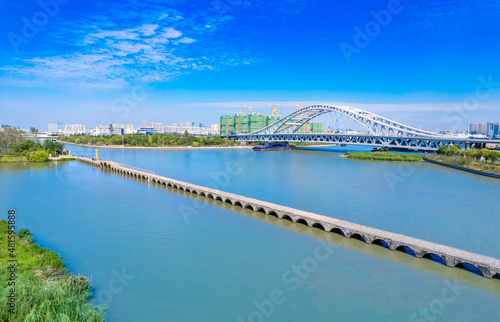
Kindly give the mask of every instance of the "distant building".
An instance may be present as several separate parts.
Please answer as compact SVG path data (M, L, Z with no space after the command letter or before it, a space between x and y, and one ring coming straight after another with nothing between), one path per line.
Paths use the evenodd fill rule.
M485 134L489 137L498 137L499 135L499 124L498 122L494 123L491 122L487 123L487 134Z
M64 135L65 135L86 134L88 131L88 127L84 125L76 124L67 124L69 125L65 125L63 131L62 131Z
M144 128L148 127L148 122L146 121L142 121L142 127Z
M220 124L211 124L211 129L210 134L213 135L219 135L220 133Z
M155 127L155 123L154 122L150 122L149 125L150 129L152 127Z
M97 125L95 128L90 131L90 134L94 136L105 135L111 135L111 130L110 126Z
M157 133L157 132L154 126L152 127L142 127L138 129L137 128L136 134L143 135L151 135Z
M111 134L116 135L123 135L124 133L125 125L123 124L111 124L111 130L110 128Z
M127 124L125 130L125 134L133 134L134 132L134 125L132 124Z
M276 122L281 119L281 117L255 113L248 114L222 115L220 118L220 135L222 135L250 133L259 130ZM307 123L299 128L298 133L324 133L324 125L321 123ZM291 122L296 122L292 118Z
M59 121L55 122L53 121L49 121L48 124L47 129L48 127L48 132L53 133L62 133L64 129L64 122Z
M57 122L49 121L47 126L48 132L55 133L57 132Z
M487 123L479 123L478 128L478 134L481 134L486 136L487 135L488 135L487 127Z
M57 124L57 132L62 132L64 129L64 122L58 121Z
M475 135L478 134L478 124L476 123L471 123L469 128L469 132L471 135Z

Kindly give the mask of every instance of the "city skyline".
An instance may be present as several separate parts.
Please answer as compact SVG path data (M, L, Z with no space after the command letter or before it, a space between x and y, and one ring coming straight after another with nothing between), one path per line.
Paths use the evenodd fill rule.
M495 3L425 4L403 1L384 1L351 3L333 3L317 0L286 3L271 1L205 3L196 1L185 4L169 1L160 4L147 1L97 2L90 4L76 0L48 8L37 3L24 6L9 4L9 15L4 14L1 68L0 109L4 123L25 128L32 126L40 128L49 120L60 119L68 123L104 124L108 122L131 123L138 119L184 119L196 114L198 122L209 124L218 122L218 110L251 103L260 113L270 113L265 103L299 104L322 103L355 106L410 125L446 129L468 129L468 124L497 119L500 102L500 65L496 63L500 53L500 46L490 35L500 32L496 19L500 9ZM48 17L46 25L30 28L32 18L41 12ZM280 23L264 24L271 16L276 16ZM129 12L131 7L138 9L132 16Z

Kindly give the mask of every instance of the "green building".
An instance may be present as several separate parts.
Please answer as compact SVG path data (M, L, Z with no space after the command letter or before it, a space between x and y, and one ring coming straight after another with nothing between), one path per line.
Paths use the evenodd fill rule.
M255 113L248 114L222 115L220 118L220 135L241 134L250 133L261 129L276 122L281 119L281 117ZM319 123L307 123L299 129L299 133L323 133L323 124Z

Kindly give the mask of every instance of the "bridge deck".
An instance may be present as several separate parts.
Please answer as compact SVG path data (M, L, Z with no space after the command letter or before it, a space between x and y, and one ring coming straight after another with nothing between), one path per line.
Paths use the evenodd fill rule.
M467 265L472 265L478 268L484 277L491 278L500 278L500 260L495 258L408 236L378 229L338 219L259 200L185 182L161 176L144 171L137 170L112 161L96 161L78 156L78 161L132 176L193 193L224 202L226 202L256 211L262 211L268 214L273 214L282 219L288 219L294 222L306 224L311 227L317 227L329 232L339 232L346 237L355 237L363 239L366 243L385 242L391 250L400 250L404 247L409 247L414 251L417 258L426 257L432 254L439 256L443 259L447 266L453 267Z

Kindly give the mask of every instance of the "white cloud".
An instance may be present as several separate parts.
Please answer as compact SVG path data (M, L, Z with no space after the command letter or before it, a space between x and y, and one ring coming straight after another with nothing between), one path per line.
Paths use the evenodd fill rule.
M145 36L150 36L155 34L155 30L158 29L159 26L156 24L145 24L138 28L138 32L139 31Z
M0 84L36 85L60 87L77 86L108 87L118 87L153 75L156 81L167 81L177 76L190 73L195 70L218 69L244 62L235 51L231 54L221 55L221 48L208 45L203 40L212 35L218 24L215 17L211 17L205 13L193 16L185 19L180 11L169 9L153 10L147 7L132 13L128 10L115 8L113 15L92 15L77 21L64 21L56 33L50 35L54 43L63 44L61 54L54 56L52 51L39 51L35 57L22 58L14 57L7 63L0 65L0 70L9 71L0 77Z
M106 38L111 37L109 38L124 39L138 39L139 35L138 33L125 30L108 30L106 31L101 31L97 33L89 35L90 38Z
M165 29L161 36L168 39L173 39L178 38L182 36L182 32L179 31L174 29L175 28L167 27L169 28L165 28Z
M180 39L175 43L177 43L190 44L196 41L195 39L190 38L186 37L184 37Z

